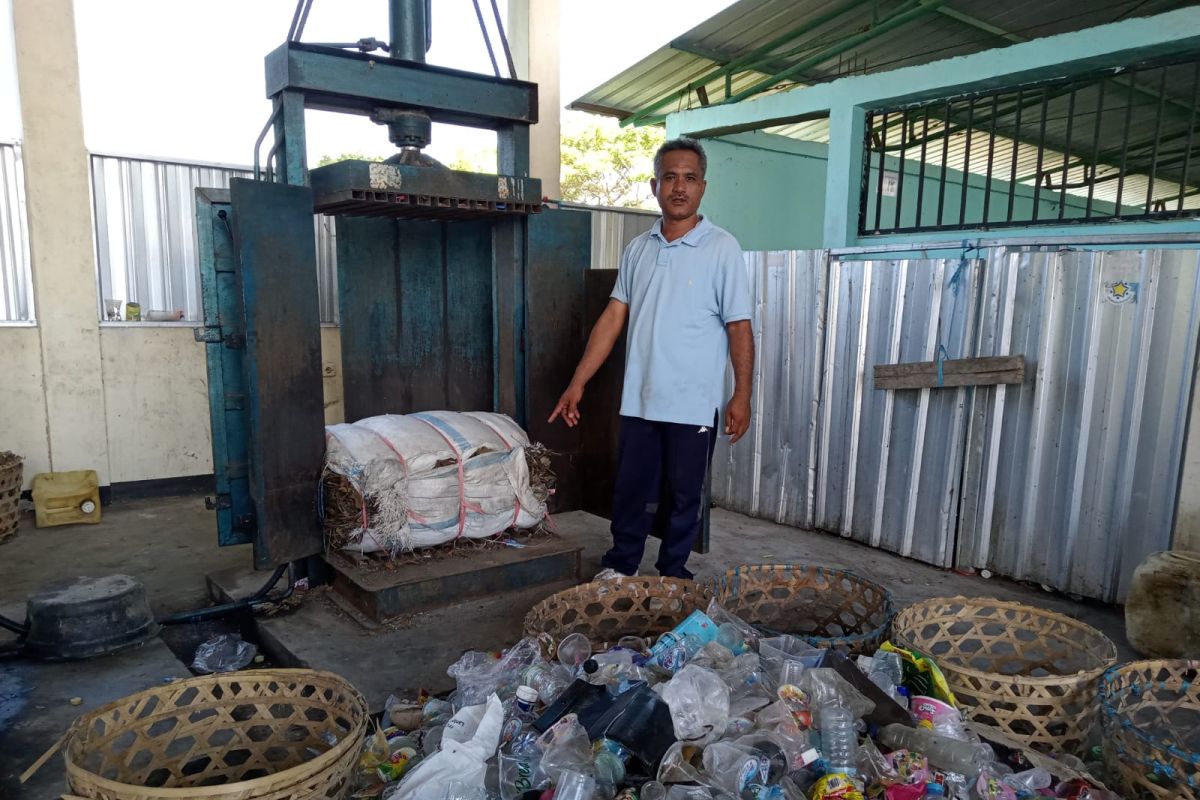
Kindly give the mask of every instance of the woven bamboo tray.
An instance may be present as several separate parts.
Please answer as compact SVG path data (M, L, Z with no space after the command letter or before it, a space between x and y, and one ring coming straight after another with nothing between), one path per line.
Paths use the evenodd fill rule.
M854 654L872 654L887 637L894 613L891 595L884 587L847 571L806 564L775 564L771 565L744 565L729 570L715 581L713 591L715 599L728 610L755 626L765 630L797 636L818 647L824 647Z
M190 679L134 694L81 716L70 729L63 744L68 784L73 795L104 800L290 800L304 798L337 799L344 794L356 763L368 720L368 709L361 695L345 680L332 673L295 669L245 671Z
M933 657L965 712L973 720L999 728L1029 746L1042 751L1077 753L1083 749L1097 721L1096 693L1101 675L1117 661L1116 645L1094 628L1064 615L1016 603L987 598L943 597L920 602L900 611L893 624L893 639L901 646Z
M1197 800L1200 796L1200 684L1200 660L1152 660L1135 662L1112 668L1102 678L1100 692L1104 737L1105 759L1114 778L1119 778L1124 796L1129 800L1148 798Z
M690 580L660 577L633 577L591 582L556 593L534 606L524 618L524 635L537 637L551 654L561 639L574 631L586 635L596 650L608 649L624 636L639 636L651 640L672 629L693 611L707 606L710 596L708 588Z
M19 525L19 501L23 478L23 461L21 457L9 451L0 451L0 545L16 536Z

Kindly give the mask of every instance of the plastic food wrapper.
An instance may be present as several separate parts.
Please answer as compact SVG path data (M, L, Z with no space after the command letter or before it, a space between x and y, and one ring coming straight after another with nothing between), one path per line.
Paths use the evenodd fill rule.
M932 776L927 759L923 755L906 750L901 749L892 752L888 756L889 761L897 777L898 782L906 784L918 784L923 786L930 780Z
M881 646L881 651L898 653L903 660L904 683L913 695L931 696L957 708L957 701L938 666L934 660L916 651L910 651L896 646L889 642L884 642Z
M1014 789L1003 781L990 769L983 769L975 783L975 792L981 800L1016 800L1016 793Z
M967 729L958 710L953 706L933 697L919 695L912 698L910 709L913 716L919 726L929 729L940 735L955 739L962 740L968 739Z
M810 710L820 708L826 705L840 705L849 710L855 719L860 719L871 713L875 707L875 703L866 697L832 668L815 668L805 670L800 678L799 687L807 696Z
M236 671L250 664L257 654L257 647L253 644L246 642L237 634L219 634L209 639L197 648L191 667L201 674L221 673Z
M543 733L537 743L543 754L537 772L554 784L558 784L563 772L573 772L589 776L593 774L593 749L586 730L580 722L575 714L567 714Z
M864 800L864 796L849 776L842 773L832 773L821 778L813 786L809 795L810 800Z
M677 673L666 685L662 692L662 698L669 706L676 737L682 740L695 740L723 733L729 718L730 702L730 689L716 672L689 664Z
M442 796L453 781L457 781L467 787L483 788L487 769L486 763L497 750L504 718L503 706L498 696L493 694L487 698L486 710L473 737L466 743L443 738L442 748L413 768L386 800L423 800Z

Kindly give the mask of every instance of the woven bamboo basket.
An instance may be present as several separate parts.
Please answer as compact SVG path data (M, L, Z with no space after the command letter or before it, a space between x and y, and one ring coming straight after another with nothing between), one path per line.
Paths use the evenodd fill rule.
M19 502L23 478L23 461L21 457L11 452L4 451L0 453L0 545L16 536L19 525Z
M368 709L361 695L343 679L332 673L295 669L240 671L185 680L131 695L80 717L69 730L64 742L67 779L73 795L104 800L287 800L341 798L350 783L368 721Z
M587 636L596 650L603 650L615 645L622 636L640 636L652 640L682 622L692 611L705 608L710 598L709 589L691 580L661 577L631 577L587 583L556 593L534 606L524 618L524 635L537 637L551 653L559 641L570 633L578 632Z
M1117 662L1116 645L1094 628L1064 615L1017 603L988 598L942 597L920 602L898 612L893 625L893 639L901 646L933 657L960 704L972 720L1000 728L1027 746L1046 752L1081 752L1097 722L1096 690L1102 673Z
M892 597L885 588L848 571L804 564L773 564L769 565L743 565L729 570L715 581L713 592L716 600L728 610L760 629L797 636L818 647L824 647L852 654L872 654L887 637L894 614Z
M1131 663L1112 668L1103 677L1100 690L1104 736L1105 759L1112 775L1119 780L1126 800L1138 798L1193 800L1200 798L1200 683L1200 660L1151 660Z

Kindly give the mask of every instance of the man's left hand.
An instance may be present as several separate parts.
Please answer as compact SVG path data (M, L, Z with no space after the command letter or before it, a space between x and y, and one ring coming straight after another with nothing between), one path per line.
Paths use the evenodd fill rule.
M725 434L731 436L730 445L734 444L745 434L749 427L751 418L750 397L734 395L727 405L725 417Z

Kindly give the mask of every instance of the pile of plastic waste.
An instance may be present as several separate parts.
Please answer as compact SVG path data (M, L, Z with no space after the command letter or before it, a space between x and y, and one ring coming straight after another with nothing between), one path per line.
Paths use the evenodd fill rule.
M594 652L586 636L571 633L548 655L536 639L524 639L501 654L468 651L447 669L458 687L447 699L430 698L388 710L395 727L377 730L367 741L360 765L360 797L411 800L833 800L949 798L953 800L1023 800L1042 796L1083 800L1120 800L1077 773L1056 775L1027 761L1057 764L1017 750L984 742L965 724L933 661L887 644L872 655L852 659L789 636L768 636L713 603L652 643L630 636L604 652Z

